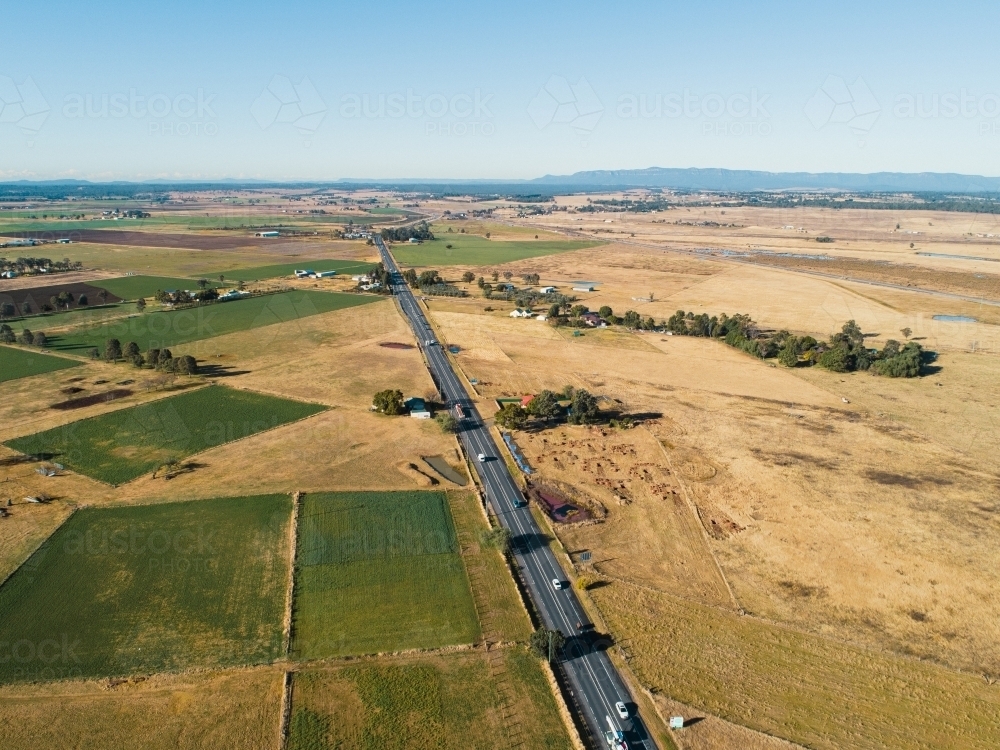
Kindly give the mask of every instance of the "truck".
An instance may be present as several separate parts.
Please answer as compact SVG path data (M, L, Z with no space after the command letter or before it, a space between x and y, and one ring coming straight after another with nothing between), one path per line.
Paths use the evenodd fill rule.
M616 727L610 716L605 716L610 730L604 733L604 738L610 750L629 750L624 737L624 733Z

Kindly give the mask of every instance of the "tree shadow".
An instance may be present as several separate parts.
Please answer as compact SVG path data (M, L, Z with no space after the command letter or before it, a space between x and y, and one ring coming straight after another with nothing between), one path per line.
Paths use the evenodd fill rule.
M212 378L221 378L249 374L250 370L240 370L231 365L211 364L198 364L198 374Z

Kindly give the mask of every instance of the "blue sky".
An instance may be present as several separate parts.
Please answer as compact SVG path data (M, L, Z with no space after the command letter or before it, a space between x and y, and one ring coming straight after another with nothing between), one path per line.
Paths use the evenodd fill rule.
M260 178L264 179L413 178L529 178L548 173L655 166L818 171L945 171L1000 176L1000 47L990 37L1000 25L1000 3L701 3L508 2L504 3L198 3L182 0L172 3L4 3L5 40L0 55L0 179Z

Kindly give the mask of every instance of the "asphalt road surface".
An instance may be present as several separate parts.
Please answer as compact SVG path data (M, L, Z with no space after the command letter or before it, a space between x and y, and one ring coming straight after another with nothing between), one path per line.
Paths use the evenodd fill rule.
M511 531L515 559L536 609L547 628L560 630L567 638L566 644L557 658L564 669L576 704L590 729L593 743L600 747L607 747L604 737L610 723L624 734L629 748L655 748L637 712L637 708L605 650L611 644L607 638L595 632L559 564L547 543L547 539L531 514L495 443L464 386L458 378L414 296L403 280L393 259L381 239L376 240L385 267L392 275L393 291L409 321L425 354L431 374L448 408L457 416L456 406L460 405L465 417L460 422L459 436L477 471L491 506L502 524ZM622 720L614 707L619 700L627 705L630 717ZM552 581L560 581L563 587L557 590ZM486 461L477 461L478 455L483 455Z

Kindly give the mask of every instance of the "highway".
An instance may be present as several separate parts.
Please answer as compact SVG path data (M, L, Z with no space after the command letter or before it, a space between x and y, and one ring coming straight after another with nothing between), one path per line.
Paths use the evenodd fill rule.
M624 733L628 748L656 748L637 712L637 707L605 650L611 642L595 631L560 565L546 542L546 537L531 514L490 433L463 384L458 378L414 296L404 281L394 260L382 240L376 236L375 241L392 282L393 291L425 354L431 374L449 410L456 414L455 407L460 404L466 418L460 421L459 437L478 474L492 508L502 524L510 530L515 560L536 610L547 628L560 630L568 641L557 657L566 675L575 703L591 732L591 745L607 748L604 737L610 719L616 729ZM614 705L620 700L628 706L629 719L620 719ZM559 591L553 585L554 579L563 583ZM476 460L480 453L487 458L482 462Z

